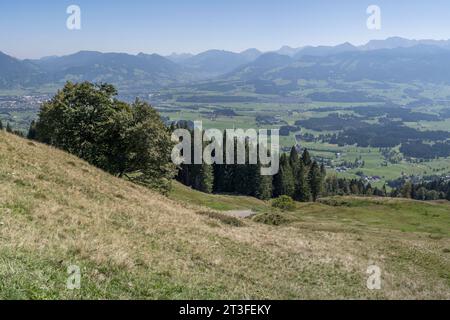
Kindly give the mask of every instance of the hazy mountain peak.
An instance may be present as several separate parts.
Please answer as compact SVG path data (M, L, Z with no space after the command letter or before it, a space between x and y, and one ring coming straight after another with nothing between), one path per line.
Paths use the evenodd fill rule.
M164 57L166 58L172 61L172 62L179 63L194 56L193 54L189 53L175 53L175 52L167 56Z
M422 40L408 39L400 37L390 37L383 40L370 40L367 44L360 47L359 48L363 50L372 50L387 49L404 48L408 48L413 47L419 45L428 45L435 46L448 49L450 48L450 40L442 40L424 39Z
M382 40L373 40L369 41L366 45L362 46L361 49L366 50L391 49L401 47L409 47L413 46L417 44L417 41L413 40L411 40L399 37L389 37L389 38Z
M262 52L257 49L253 48L251 48L244 51L240 52L240 55L244 57L249 61L253 61L259 57L260 55L261 57Z
M304 48L297 53L294 57L295 59L299 59L305 56L324 56L337 54L347 52L357 51L359 49L347 41L345 43L335 46L309 46Z
M275 52L282 55L293 56L298 53L298 52L302 50L302 48L295 48L285 45Z
M201 53L185 60L182 63L184 67L190 68L202 73L207 76L215 76L226 73L230 72L240 66L245 64L249 62L248 58L241 54L228 51L224 50L213 49Z
M346 43L343 43L339 45L335 46L335 48L347 48L354 49L358 48L349 42L344 42Z

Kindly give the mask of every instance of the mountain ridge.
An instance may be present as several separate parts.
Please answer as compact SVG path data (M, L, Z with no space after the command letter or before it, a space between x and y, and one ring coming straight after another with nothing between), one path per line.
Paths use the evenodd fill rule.
M300 61L321 64L319 60L328 61L345 58L348 64L358 65L363 73L363 66L357 62L370 57L377 59L377 63L385 74L385 80L382 73L369 70L369 78L376 75L375 79L388 81L398 79L405 82L409 73L415 77L420 70L428 75L421 78L427 81L450 81L450 77L436 76L430 78L428 67L436 72L439 62L447 70L446 52L450 52L450 40L413 40L397 37L392 37L384 40L373 40L362 46L355 46L347 42L336 46L308 46L300 48L282 47L279 51L263 52L256 49L248 49L238 53L224 50L209 50L196 55L185 54L166 56L142 53L137 54L91 51L86 50L63 56L52 56L34 60L30 59L20 60L0 52L0 88L27 88L50 84L60 85L68 80L78 81L110 82L121 88L138 88L156 89L167 86L187 83L193 81L219 78L236 77L241 74L245 77L245 69L252 74L246 77L260 78L272 68L285 67L290 58L293 64ZM405 52L411 52L410 58L419 51L432 57L431 61L415 56L418 60L408 59L410 65L404 65L396 70L405 74L393 77L392 73L380 63L378 55L389 56L384 49L393 54L405 55ZM333 70L346 79L345 73L350 70L346 67ZM316 76L326 77L327 71L322 68L316 69ZM290 72L295 79L299 77L295 74L299 68L293 66ZM314 70L311 68L305 72L306 77L311 77ZM435 61L440 53L443 61ZM353 75L349 79L362 77ZM348 59L354 59L353 63ZM333 63L329 69L333 69Z

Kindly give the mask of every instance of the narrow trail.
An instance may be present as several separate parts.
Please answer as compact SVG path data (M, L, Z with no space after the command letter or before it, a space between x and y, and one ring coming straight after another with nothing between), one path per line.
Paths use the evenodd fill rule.
M232 216L240 218L246 218L251 216L255 214L256 213L251 210L234 210L230 211L226 211L225 213L231 216Z

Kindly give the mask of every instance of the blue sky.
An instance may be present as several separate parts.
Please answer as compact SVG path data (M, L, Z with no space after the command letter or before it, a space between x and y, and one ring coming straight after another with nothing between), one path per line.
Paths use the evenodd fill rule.
M399 36L418 39L428 38L439 39L450 39L450 0L421 1L417 0L193 0L167 0L163 1L149 0L38 0L0 0L0 51L22 58L30 58L71 53L81 50L96 50L106 52L150 53L169 54L173 52L189 52L196 53L209 49L220 49L240 51L250 48L257 48L264 51L274 50L284 45L296 47L307 45L336 44L348 41L354 44L361 44L373 39L383 39L390 36ZM72 4L79 5L82 11L82 30L70 32L66 27L66 8ZM382 15L382 29L378 31L368 30L366 26L366 8L372 4L380 6Z

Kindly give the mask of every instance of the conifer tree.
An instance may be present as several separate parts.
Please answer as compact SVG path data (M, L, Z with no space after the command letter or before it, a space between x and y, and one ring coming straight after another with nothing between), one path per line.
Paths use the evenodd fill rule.
M450 200L450 187L447 191L446 196L446 198L449 202Z
M272 196L273 198L277 198L282 195L283 195L283 182L282 177L281 166L278 172L278 173L273 176L272 191Z
M366 188L365 191L365 195L372 196L374 192L374 191L370 183L369 183Z
M233 186L234 192L235 192L242 195L251 195L252 193L250 180L252 177L252 170L251 166L247 164L248 165L239 164L241 165L234 165Z
M304 165L308 167L311 166L312 161L311 158L311 157L308 150L306 148L303 153L302 158L301 158Z
M311 194L309 185L308 180L306 174L305 167L302 162L301 163L296 173L295 180L295 187L294 200L302 202L306 202L310 201L311 197Z
M289 160L286 154L283 154L280 160L280 164L281 184L281 194L279 195L286 195L292 197L293 197L295 190L295 183L294 179L293 170L289 162Z
M198 166L198 173L195 178L195 185L194 187L195 189L205 193L212 193L213 189L214 178L213 171L213 167L210 165L204 163L204 164L200 165L196 165Z
M386 197L387 195L386 183L385 185L384 183L382 190L383 196Z
M30 125L29 132L28 130L27 138L31 140L35 140L37 137L36 126L36 122L33 120Z
M344 196L345 195L349 195L351 193L350 186L350 185L347 179L343 179L343 181L339 183L339 189L342 190Z
M322 163L320 167L320 171L323 179L327 178L326 177L326 173L327 175L325 165Z
M401 195L401 197L410 199L412 194L412 191L413 187L411 182L409 181L407 181L403 186L400 193Z
M259 158L257 165L253 167L252 173L253 177L250 181L256 181L254 189L254 196L262 200L268 200L272 197L273 193L273 181L274 177L270 175L266 176L260 175L263 168ZM258 146L258 152L268 154L268 151L260 146Z
M294 171L294 175L295 173L299 166L300 158L295 146L294 145L291 149L289 159L290 164Z
M311 191L311 195L314 202L318 199L321 193L322 189L322 183L323 181L319 166L318 166L317 162L314 161L311 166L311 168L309 172L309 182Z
M257 188L255 196L259 199L264 200L268 200L271 198L272 194L272 176L265 176L259 175L258 179Z

